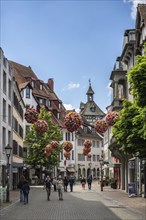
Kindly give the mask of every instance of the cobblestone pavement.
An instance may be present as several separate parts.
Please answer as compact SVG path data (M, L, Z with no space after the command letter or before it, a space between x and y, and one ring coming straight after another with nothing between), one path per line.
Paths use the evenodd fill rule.
M74 187L74 192L70 192L64 193L64 200L59 202L57 192L52 191L51 196L51 200L47 202L46 195L46 191L41 187L32 187L30 191L29 200L29 204L24 205L18 201L19 197L19 191L12 191L10 195L12 199L13 203L8 205L2 205L0 212L0 220L56 220L146 220L146 199L142 198L135 197L129 198L126 193L120 190L113 190L109 187L105 187L103 192L100 191L100 187L98 183L94 182L91 190L86 189L82 191L81 185L76 184Z

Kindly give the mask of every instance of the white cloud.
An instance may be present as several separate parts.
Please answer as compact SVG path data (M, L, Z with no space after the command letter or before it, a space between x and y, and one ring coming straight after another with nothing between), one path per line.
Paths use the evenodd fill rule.
M75 89L77 89L81 86L79 85L81 84L77 83L70 82L67 86L62 89L62 91L70 90Z
M68 84L67 89L69 90L77 88L81 87L80 86L80 84L78 82L77 84L72 82Z
M73 110L75 108L70 104L63 104L66 110Z
M136 17L137 9L137 5L140 4L146 4L146 0L123 0L124 3L128 3L127 2L132 4L131 7L131 15L132 19L135 19Z
M75 107L74 107L70 104L63 104L66 110L74 110L79 113L80 109L79 108L75 109Z

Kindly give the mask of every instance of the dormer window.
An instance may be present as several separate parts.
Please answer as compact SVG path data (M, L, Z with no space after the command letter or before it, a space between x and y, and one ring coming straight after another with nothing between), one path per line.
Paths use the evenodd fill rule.
M43 86L44 85L40 84L40 90L43 90Z
M92 107L90 108L91 112L95 112L95 107Z
M57 119L60 119L60 113L57 113Z
M34 89L35 87L35 82L33 80L31 84Z
M63 108L62 107L62 106L59 102L59 109Z
M30 98L30 88L28 86L26 89L26 98Z

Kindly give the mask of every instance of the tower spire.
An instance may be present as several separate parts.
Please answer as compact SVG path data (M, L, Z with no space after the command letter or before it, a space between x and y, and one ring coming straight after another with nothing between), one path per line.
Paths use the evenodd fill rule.
M91 79L89 79L89 86L88 90L86 94L87 96L87 100L89 101L93 101L93 98L94 92L91 86Z

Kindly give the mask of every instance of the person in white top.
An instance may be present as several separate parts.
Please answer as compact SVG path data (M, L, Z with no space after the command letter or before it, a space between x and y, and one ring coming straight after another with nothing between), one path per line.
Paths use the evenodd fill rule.
M61 176L62 175L59 175L57 181L57 188L58 192L59 200L63 200L63 187L64 189L63 184L63 180Z

